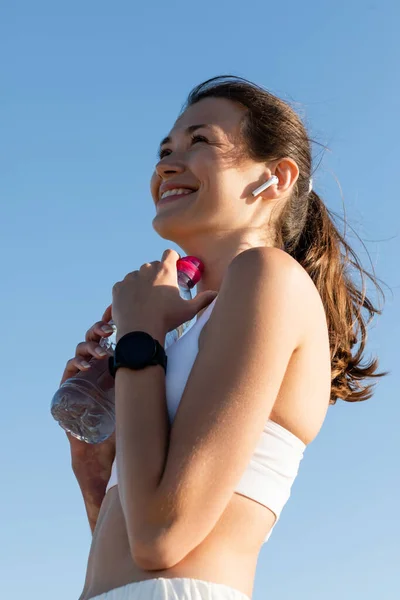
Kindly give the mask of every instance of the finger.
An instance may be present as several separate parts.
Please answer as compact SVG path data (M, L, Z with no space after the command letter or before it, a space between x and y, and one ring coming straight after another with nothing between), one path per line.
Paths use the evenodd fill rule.
M66 366L61 379L60 384L61 385L67 380L77 375L81 371L86 370L86 372L89 368L85 367L74 357L67 362Z
M163 262L170 262L170 261L176 265L176 262L179 260L180 256L175 250L171 249L166 249L163 253L161 260Z
M102 347L96 342L82 342L77 345L75 356L79 364L83 361L87 361L87 359L91 359L93 357L101 359L106 357L107 353L106 349Z
M105 331L102 327L110 328L111 326L108 325L108 321L99 321L92 326L86 333L85 337L85 341L89 342L90 341L99 341L103 337L108 337L113 331L111 327L111 331Z
M62 377L60 385L69 378L74 376L81 371L87 371L90 367L90 362L93 358L100 360L108 358L109 354L95 342L83 342L77 345L76 355L68 361Z
M143 264L142 265L140 268L140 272L145 272L152 268L156 265L158 261L155 261L151 263L148 262ZM138 272L133 272L131 275Z
M76 366L73 361L75 359L70 359L67 363L61 378L60 385L61 385L68 379L72 377L77 374L79 370Z
M106 309L103 315L103 319L95 323L87 332L85 337L85 341L77 345L76 352L76 356L68 361L65 368L62 376L60 385L70 378L74 376L82 370L88 370L87 363L94 357L100 360L107 357L107 353L101 356L100 351L104 353L104 348L100 347L98 342L103 338L110 336L114 331L106 332L101 328L107 326L112 317L111 309L113 308L111 303Z
M218 292L210 290L198 293L193 299L189 301L193 306L196 314L201 310L207 307L217 296Z
M106 309L102 317L102 321L105 321L107 324L111 319L112 321L112 304L110 304Z

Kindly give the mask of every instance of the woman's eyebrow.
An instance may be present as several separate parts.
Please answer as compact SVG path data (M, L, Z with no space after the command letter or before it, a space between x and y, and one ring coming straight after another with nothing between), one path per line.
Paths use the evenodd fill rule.
M185 130L185 134L190 134L200 128L211 128L211 125L207 124L195 124L197 125L192 125L186 128ZM172 137L168 136L162 140L160 144L160 148L165 144L169 143L171 142L171 138Z

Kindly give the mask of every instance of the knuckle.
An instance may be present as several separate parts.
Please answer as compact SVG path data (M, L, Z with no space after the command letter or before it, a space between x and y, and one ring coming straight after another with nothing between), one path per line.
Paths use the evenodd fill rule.
M176 254L175 251L169 248L164 251L163 255L165 258L169 258L171 256Z
M143 271L150 269L152 267L152 263L147 262L142 265L140 270L144 270Z
M81 342L76 346L75 355L75 356L79 355L82 351L83 347L87 345L89 343L87 342Z
M102 331L101 327L108 324L107 323L101 322L100 322L93 327L93 333L95 333L97 335L103 336L106 334ZM89 340L85 340L88 341L89 341L94 338L91 337Z

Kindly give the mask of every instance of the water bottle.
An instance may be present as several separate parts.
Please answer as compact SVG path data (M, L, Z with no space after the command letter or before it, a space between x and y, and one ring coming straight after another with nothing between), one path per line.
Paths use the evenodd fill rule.
M89 362L91 368L87 371L82 371L65 381L56 392L52 400L51 407L52 416L62 428L78 439L90 444L100 443L107 439L113 432L115 428L115 381L108 369L108 358L100 359L92 358ZM181 297L187 300L192 298L191 290L201 278L204 266L200 260L192 256L187 256L177 261L177 279ZM183 334L196 321L195 317L191 320L182 324L174 330L167 333L164 346L166 348L177 341ZM113 356L116 344L116 326L112 320L108 323L113 327L114 331L109 337L100 339L100 344L107 352L109 356Z

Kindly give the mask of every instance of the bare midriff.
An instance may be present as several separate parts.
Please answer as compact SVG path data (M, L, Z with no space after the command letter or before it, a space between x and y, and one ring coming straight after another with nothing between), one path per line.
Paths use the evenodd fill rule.
M79 600L87 600L112 589L131 583L159 577L171 578L185 577L225 584L251 597L258 555L263 541L275 520L275 516L269 509L250 499L235 493L216 526L206 539L179 563L170 569L145 571L136 566L131 556L123 513L119 499L118 486L114 486L109 490L104 499L93 536L89 557L84 590Z

